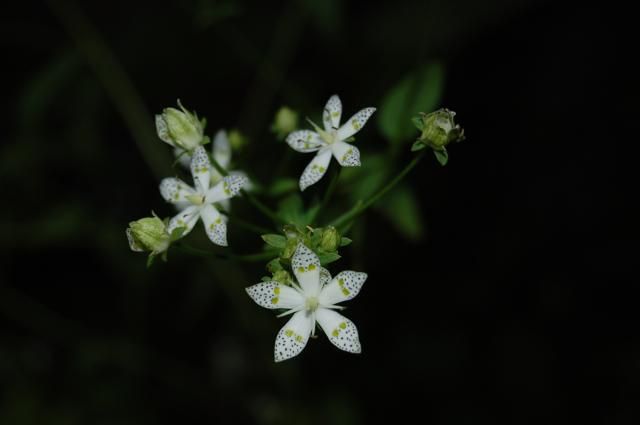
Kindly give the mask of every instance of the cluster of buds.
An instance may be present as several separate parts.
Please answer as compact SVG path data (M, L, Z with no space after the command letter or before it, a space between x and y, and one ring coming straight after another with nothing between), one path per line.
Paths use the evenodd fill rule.
M459 142L464 140L464 131L454 120L456 113L445 108L426 114L421 112L419 116L412 118L414 124L421 133L419 137L414 143L412 147L412 151L418 151L428 147L432 148L438 160L442 165L446 164L448 160L447 145L453 142Z
M267 270L273 275L269 277L263 279L274 280L288 285L291 280L291 275L286 271L286 267L291 264L291 260L297 248L301 243L308 247L317 254L322 265L326 265L339 259L338 249L351 243L350 239L341 236L336 228L332 226L328 226L321 228L313 228L309 226L304 229L294 225L287 225L283 227L283 235L273 234L269 234L261 235L266 244L278 250L279 255L267 264Z

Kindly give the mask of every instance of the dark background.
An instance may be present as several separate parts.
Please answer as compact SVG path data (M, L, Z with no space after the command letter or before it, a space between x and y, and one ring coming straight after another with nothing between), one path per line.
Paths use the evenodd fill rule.
M424 423L442 424L639 423L640 371L636 280L631 277L637 263L635 147L637 138L631 89L638 75L628 66L636 52L631 14L615 1L594 7L582 3L518 1L268 2L208 2L203 0L171 3L16 3L0 17L4 58L0 167L2 206L0 220L0 424L121 424L202 423L317 424ZM129 251L124 234L127 223L154 210L165 216L172 213L157 192L158 178L171 174L169 150L155 137L152 116L179 98L210 120L209 133L221 126L240 128L251 139L239 161L257 180L270 174L270 161L288 149L275 143L267 130L276 109L284 103L306 114L317 113L331 93L340 93L347 116L362 106L378 106L385 93L408 72L428 60L440 60L447 67L442 105L455 110L468 138L450 149L450 164L441 168L430 155L409 178L426 224L421 241L406 241L378 214L370 213L333 271L351 268L369 272L369 280L346 314L358 325L364 354L353 357L334 348L323 336L311 342L300 357L277 365L272 362L273 338L285 321L254 305L242 290L264 274L261 264L241 265L170 253L170 261L146 270L144 256ZM362 152L384 152L386 143L371 123L364 132ZM230 226L230 242L244 251L260 249L254 236ZM290 173L297 176L308 159L295 157ZM238 214L251 215L250 207L238 201Z

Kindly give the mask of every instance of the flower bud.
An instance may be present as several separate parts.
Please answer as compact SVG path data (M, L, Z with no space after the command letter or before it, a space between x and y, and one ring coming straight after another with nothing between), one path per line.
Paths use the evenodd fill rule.
M205 119L199 120L196 114L186 110L178 99L178 105L181 110L170 107L164 109L162 114L156 115L156 127L159 138L170 145L183 149L187 151L191 151L204 142L204 130L206 123Z
M166 229L166 224L158 216L146 217L129 223L129 228L125 229L131 250L138 252L146 251L150 251L152 255L156 255L167 250L170 244L170 236Z
M340 245L341 238L336 228L332 226L329 226L323 229L322 234L319 245L320 249L325 252L333 252L337 250Z
M464 131L454 120L456 113L444 108L428 114L421 113L414 121L419 130L421 130L421 134L414 146L415 151L428 146L437 151L442 151L449 143L464 140Z
M273 274L273 280L285 285L289 285L290 286L292 281L291 276L288 271L284 270L280 270L274 273Z
M278 138L283 138L289 133L294 131L298 126L298 113L291 109L283 105L277 112L275 116L273 125L272 126L272 130Z
M247 144L248 140L239 130L234 129L228 132L228 137L229 143L232 149L236 151L240 150Z

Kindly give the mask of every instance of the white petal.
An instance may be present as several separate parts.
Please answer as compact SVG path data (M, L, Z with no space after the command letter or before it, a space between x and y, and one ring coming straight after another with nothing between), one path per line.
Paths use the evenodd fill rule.
M369 107L361 110L354 115L338 129L338 134L339 140L344 140L350 137L358 132L365 124L370 117L376 110L376 108Z
M229 199L224 199L226 200L222 200L214 204L214 206L218 209L228 213L230 210L231 204ZM224 216L223 214L223 218L227 218ZM217 207L219 206L220 208Z
M324 109L323 114L323 122L325 131L337 130L339 126L342 110L342 105L340 99L337 95L332 95L329 99Z
M219 202L225 199L228 199L238 194L243 187L247 183L247 179L244 175L237 174L225 176L223 179L207 192L206 199L206 203L212 203Z
M299 283L303 290L306 297L318 296L320 289L320 262L317 255L303 244L299 243L292 259L292 269Z
M304 305L305 299L298 291L288 286L275 281L270 281L256 284L250 287L246 288L248 295L260 306L270 309L290 309Z
M318 299L321 305L329 306L338 303L352 299L358 294L367 278L367 274L365 273L352 271L343 271L333 278L333 279L328 285L324 286Z
M199 211L198 207L194 206L189 206L182 211L171 219L167 228L168 233L171 234L173 230L179 227L184 227L185 229L182 235L183 236L189 233L193 228L199 217Z
M211 165L205 149L201 146L197 146L193 151L191 163L191 171L196 189L203 193L208 190L210 182L210 175Z
M190 201L185 197L195 194L195 190L181 180L176 178L166 178L161 181L159 188L162 196L167 202L169 202L176 204L188 203Z
M343 141L339 141L332 144L331 148L334 156L341 166L350 167L360 166L360 153L357 147Z
M308 130L298 130L289 134L286 139L287 144L296 151L305 153L314 152L320 149L325 143L316 132Z
M173 141L169 135L168 128L164 119L159 113L155 117L155 121L157 133L158 137L163 141L171 146L175 146Z
M213 243L222 246L227 246L227 229L226 222L221 214L210 204L206 204L201 208L200 213L207 235Z
M314 184L320 180L326 172L331 158L331 149L323 149L315 155L311 162L307 166L300 177L299 184L300 190L303 191L308 187Z
M319 307L316 311L316 319L329 339L334 345L342 350L353 353L361 353L361 345L359 340L357 328L353 322L335 311Z
M215 160L222 168L226 169L229 165L231 157L231 147L228 139L227 134L224 130L219 130L214 137L213 145L212 150L212 155Z
M304 310L294 314L291 318L279 332L276 338L274 350L274 360L278 362L294 357L300 353L306 345L314 322L311 314Z

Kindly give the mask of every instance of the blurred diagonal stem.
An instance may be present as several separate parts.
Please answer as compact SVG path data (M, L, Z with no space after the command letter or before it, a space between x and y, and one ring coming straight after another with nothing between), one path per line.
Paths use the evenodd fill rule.
M168 172L164 159L160 157L156 148L156 138L151 124L153 120L152 116L146 108L133 83L116 57L88 19L84 15L75 2L71 0L47 0L50 9L73 40L107 93L113 104L128 128L146 163L156 178L160 178Z
M233 260L247 262L258 262L271 259L278 255L278 250L271 250L252 254L236 255L238 254L227 253L221 254L198 248L191 246L183 242L178 242L172 246L179 251L190 254L210 259L213 258L225 260Z
M283 220L272 210L261 202L249 192L243 189L242 188L241 192L246 198L254 207L274 221L276 223L281 224L285 224ZM211 162L214 167L221 175L225 176L229 175L228 171L219 164L214 158L210 157Z
M427 150L425 148L390 181L367 200L362 202L359 202L348 211L343 214L332 221L330 225L340 228L347 225L371 206L380 199L394 187L419 163Z

